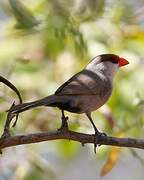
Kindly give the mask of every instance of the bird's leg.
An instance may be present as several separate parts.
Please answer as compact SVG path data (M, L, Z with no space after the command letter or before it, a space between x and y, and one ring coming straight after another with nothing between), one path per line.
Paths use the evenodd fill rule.
M60 111L62 112L62 119L61 117L62 120L61 127L57 130L62 131L68 131L68 122L67 124L68 117L65 116L64 111L65 110Z
M94 123L91 117L91 114L88 113L86 114L92 125L94 129L95 133L94 139L95 137L94 142L94 151L96 154L96 150L99 140L99 138L102 136L106 136L106 134L104 133L99 132Z

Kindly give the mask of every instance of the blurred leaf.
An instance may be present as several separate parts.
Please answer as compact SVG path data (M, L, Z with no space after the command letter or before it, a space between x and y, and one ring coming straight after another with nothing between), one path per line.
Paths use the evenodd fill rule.
M104 176L108 174L116 164L118 160L121 149L120 147L112 147L109 154L108 158L103 167L100 174L102 176Z
M56 145L59 147L57 148L59 155L60 153L60 156L64 157L62 158L68 159L74 156L74 155L77 151L79 148L79 143L72 141L64 140L60 140L59 142L58 140Z
M10 5L12 9L12 11L17 21L16 28L21 29L31 29L40 23L38 23L38 22L28 9L18 0L9 0Z
M82 2L81 0L81 5L76 15L76 18L79 19L80 22L92 21L99 17L104 11L105 4L105 0L83 0Z
M39 63L34 63L30 61L29 62L24 64L22 60L20 59L18 59L19 63L16 64L15 71L17 71L19 73L33 73L39 71L40 66Z
M112 169L116 164L118 160L121 150L121 147L112 147L110 150L110 152L106 161L101 171L100 175L103 176L107 175ZM118 134L117 133L117 137L123 137L124 135L124 133L122 132Z

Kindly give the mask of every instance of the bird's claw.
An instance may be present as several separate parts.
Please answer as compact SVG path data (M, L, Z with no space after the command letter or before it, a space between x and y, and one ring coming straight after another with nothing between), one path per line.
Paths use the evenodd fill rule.
M106 137L108 135L106 133L100 132L95 132L94 139L94 152L96 155L96 150L97 146L100 146L99 142L101 137Z
M62 121L66 121L67 123L68 117L69 116L64 117L66 116L62 117Z
M64 132L68 131L68 126L67 119L68 121L68 116L65 117L64 115L62 118L62 122L61 127L57 130L60 131L66 131Z

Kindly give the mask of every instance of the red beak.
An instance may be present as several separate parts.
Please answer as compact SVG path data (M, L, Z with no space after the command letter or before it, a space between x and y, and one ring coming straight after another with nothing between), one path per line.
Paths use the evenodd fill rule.
M123 58L119 58L119 67L125 66L126 65L130 63L125 59Z

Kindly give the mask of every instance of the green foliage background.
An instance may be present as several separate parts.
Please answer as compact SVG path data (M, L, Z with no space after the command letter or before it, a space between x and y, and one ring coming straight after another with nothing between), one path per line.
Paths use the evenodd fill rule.
M114 92L106 108L113 120L114 127L105 115L105 111L93 113L93 118L97 120L95 122L100 130L112 135L119 136L119 135L135 137L143 137L144 133L144 73L144 18L143 13L144 5L144 1L140 0L136 1L124 0L117 1L111 0L77 0L73 1L61 0L27 0L23 1L19 0L1 0L0 5L0 73L16 85L22 94L24 101L29 101L38 99L51 94L58 88L60 84L82 68L88 63L90 59L99 54L106 53L114 53L126 58L130 61L130 66L119 71L114 84ZM22 148L22 152L16 152L12 149L7 152L7 158L14 154L18 159L22 154L21 163L14 161L15 163L8 162L9 170L1 169L1 176L5 179L9 177L9 173L14 179L58 179L54 169L50 164L47 152L51 152L53 157L57 156L62 159L69 160L82 150L80 144L66 141L57 141L44 143L37 145L27 145ZM60 126L60 113L57 109L51 108L37 108L20 115L18 123L16 128L11 130L13 134L41 131L50 131L56 129ZM2 133L6 114L4 112L16 98L13 93L1 84L0 93L0 129ZM76 115L68 113L70 117L70 128L74 130L93 133L92 128L84 115ZM108 148L102 147L99 150L98 156L102 158L106 158ZM91 146L88 150L92 151Z

